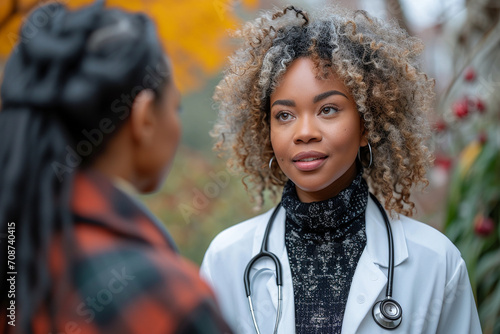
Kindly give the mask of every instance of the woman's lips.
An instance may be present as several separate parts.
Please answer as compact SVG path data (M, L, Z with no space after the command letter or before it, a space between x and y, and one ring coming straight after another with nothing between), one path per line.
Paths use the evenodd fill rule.
M328 156L322 153L313 151L303 152L296 155L292 160L297 169L301 171L313 171L317 169L323 165L328 157Z

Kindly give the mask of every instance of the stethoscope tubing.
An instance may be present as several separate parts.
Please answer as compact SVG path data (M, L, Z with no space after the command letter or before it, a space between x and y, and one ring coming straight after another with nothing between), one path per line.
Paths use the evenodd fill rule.
M370 192L370 196L377 206L379 210L383 216L386 227L388 239L388 254L389 252L388 261L388 279L386 291L386 298L392 298L393 281L394 271L394 243L393 238L392 231L386 211L376 197Z
M250 277L250 272L255 262L262 258L267 257L271 259L275 265L276 269L276 283L278 286L282 286L282 267L281 262L278 258L274 253L268 251L268 240L270 232L276 216L279 211L281 207L281 201L276 207L273 212L266 227L262 244L260 252L250 260L246 267L244 274L244 284L247 297L251 296Z
M283 283L282 278L282 264L278 257L273 253L268 251L268 240L272 226L281 206L281 201L273 211L265 230L260 252L250 260L245 269L244 276L244 282L245 290L249 305L254 326L257 334L260 334L260 332L255 315L251 295L250 272L255 262L265 257L270 258L274 263L276 270L276 282L278 289L278 297L277 312L275 326L273 333L276 334L278 329L281 316L282 292L282 287Z
M383 217L386 227L388 239L388 278L386 292L386 299L376 302L372 311L375 322L384 329L395 329L400 325L402 318L402 308L396 301L392 299L394 268L394 244L392 230L386 211L376 197L372 193L368 193L377 206ZM276 283L278 287L278 297L277 314L274 333L277 333L277 331L281 315L282 289L282 264L278 257L273 253L268 250L268 241L271 229L277 214L281 207L281 201L273 211L271 215L265 230L260 252L251 259L247 265L244 272L244 283L246 295L248 300L254 326L257 334L260 334L259 328L256 319L251 296L250 271L254 264L259 260L265 257L270 258L274 263L276 270ZM397 309L397 314L389 314L384 308L385 304L389 304Z

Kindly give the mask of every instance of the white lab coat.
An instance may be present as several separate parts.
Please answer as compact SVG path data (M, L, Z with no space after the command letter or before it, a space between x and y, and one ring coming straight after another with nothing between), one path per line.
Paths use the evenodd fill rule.
M481 333L477 311L465 264L457 248L442 234L433 228L404 216L391 221L394 240L395 261L393 297L403 308L402 324L395 330L390 331L384 330L375 323L372 316L372 308L375 302L385 297L387 278L388 250L387 232L383 218L375 203L369 198L366 213L366 226L367 244L360 258L352 281L343 321L342 333L435 333L472 334ZM234 226L222 232L213 240L206 253L201 268L201 275L213 288L225 317L236 333L255 333L243 282L243 274L249 260L260 251L265 229L272 211L273 210ZM265 258L256 262L250 273L253 301L257 320L261 334L272 333L275 321L278 296L274 266L271 260ZM284 240L285 212L283 207L277 216L270 234L269 250L278 256L283 266L283 293L282 314L278 333L283 334L295 333L294 295L290 268Z

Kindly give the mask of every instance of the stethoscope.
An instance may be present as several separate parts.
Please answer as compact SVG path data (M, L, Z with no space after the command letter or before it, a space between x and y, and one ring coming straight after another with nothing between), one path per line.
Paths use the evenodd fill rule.
M392 293L394 269L394 244L392 230L386 212L381 204L374 195L370 193L371 198L376 204L383 216L387 230L388 240L389 261L388 266L388 279L385 298L375 303L372 309L372 315L376 323L381 327L385 329L390 330L397 328L401 324L402 318L402 306L392 298ZM268 241L270 232L276 216L281 206L280 202L272 213L265 230L260 252L250 260L246 267L244 274L244 281L245 289L254 326L257 334L261 334L256 319L251 297L250 278L250 271L254 264L260 259L266 257L270 258L273 262L276 268L276 282L278 289L278 296L277 313L275 325L273 334L277 333L281 315L282 293L282 266L280 261L276 255L268 250Z

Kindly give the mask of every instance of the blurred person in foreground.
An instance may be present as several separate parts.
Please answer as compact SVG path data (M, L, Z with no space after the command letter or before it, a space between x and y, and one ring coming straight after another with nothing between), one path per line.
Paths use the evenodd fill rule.
M98 1L91 6L71 12L59 4L50 4L34 11L21 30L21 41L7 62L1 91L2 107L0 114L0 222L1 243L0 298L1 333L226 333L230 330L222 320L211 290L199 279L197 269L178 255L167 231L134 197L134 193L148 193L158 188L171 165L180 135L178 111L180 97L171 76L171 69L159 42L153 23L145 15L104 8L104 1ZM34 22L39 28L33 37L26 27ZM45 25L39 24L39 17L49 17Z

